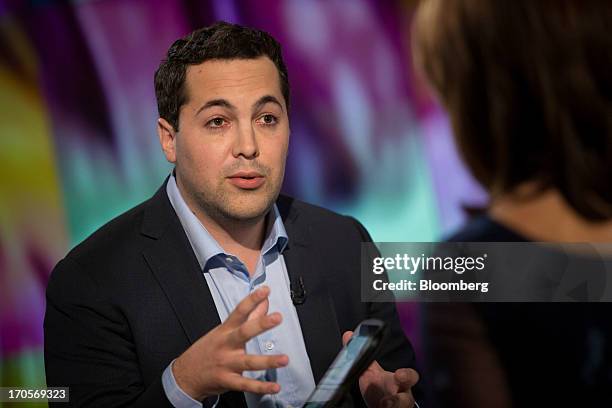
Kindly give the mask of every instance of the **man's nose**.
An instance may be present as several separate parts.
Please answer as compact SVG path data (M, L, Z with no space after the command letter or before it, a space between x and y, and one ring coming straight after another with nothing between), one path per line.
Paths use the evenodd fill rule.
M252 125L248 124L250 125L240 126L238 130L238 134L235 141L232 153L234 157L239 158L237 157L242 156L248 159L255 158L259 156L259 148L257 143L257 139L256 135L255 130Z

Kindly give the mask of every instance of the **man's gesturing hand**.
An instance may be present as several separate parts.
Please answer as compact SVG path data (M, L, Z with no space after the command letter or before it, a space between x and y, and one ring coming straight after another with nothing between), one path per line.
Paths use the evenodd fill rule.
M252 338L280 324L283 318L279 312L268 315L268 297L270 289L264 286L254 291L239 303L223 324L218 326L199 339L180 356L175 361L172 368L174 376L180 388L193 398L200 401L209 396L218 395L230 390L264 394L272 394L281 391L278 383L259 381L242 376L242 371L261 370L282 367L288 365L288 355L250 355L245 353L245 344Z
M369 408L411 408L415 406L415 402L410 388L417 383L419 378L418 374L415 370L408 368L397 369L394 373L384 370L375 360L366 371L359 377L359 387L362 395L366 403ZM342 339L343 345L347 344L354 332L348 331L343 334Z

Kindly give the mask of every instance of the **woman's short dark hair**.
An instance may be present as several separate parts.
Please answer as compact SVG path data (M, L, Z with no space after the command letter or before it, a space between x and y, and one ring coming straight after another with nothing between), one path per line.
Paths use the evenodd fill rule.
M570 206L587 219L595 221L612 218L612 41L612 2L595 0L521 0L501 1L479 0L425 0L419 8L413 29L414 62L423 70L448 110L459 149L472 173L493 195L512 191L523 182L536 181L542 191L549 188L558 189Z
M186 36L175 41L168 50L166 57L161 63L154 76L154 83L159 115L170 123L175 130L179 130L179 111L181 106L186 103L188 97L185 87L186 71L188 66L195 65L211 60L254 59L266 55L275 65L279 74L281 91L288 109L290 93L287 69L283 60L280 45L271 35L266 32L243 26L224 22L218 22L210 26L195 30Z

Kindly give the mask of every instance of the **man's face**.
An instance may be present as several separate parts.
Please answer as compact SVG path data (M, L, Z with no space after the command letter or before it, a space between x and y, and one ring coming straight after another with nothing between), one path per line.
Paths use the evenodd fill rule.
M283 179L290 132L286 104L281 92L279 74L273 62L267 56L254 59L238 60L211 60L198 65L188 67L186 74L187 103L182 106L179 113L179 131L164 131L164 126L171 126L164 120L160 118L158 129L163 149L168 160L176 165L177 182L187 202L198 207L209 218L237 221L256 220L265 215L279 194Z

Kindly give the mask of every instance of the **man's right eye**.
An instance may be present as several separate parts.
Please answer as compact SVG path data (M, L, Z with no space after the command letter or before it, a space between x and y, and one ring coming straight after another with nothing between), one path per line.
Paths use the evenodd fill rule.
M217 117L219 118L214 118L207 122L206 126L212 128L219 128L224 126L226 122L225 119L221 118Z

